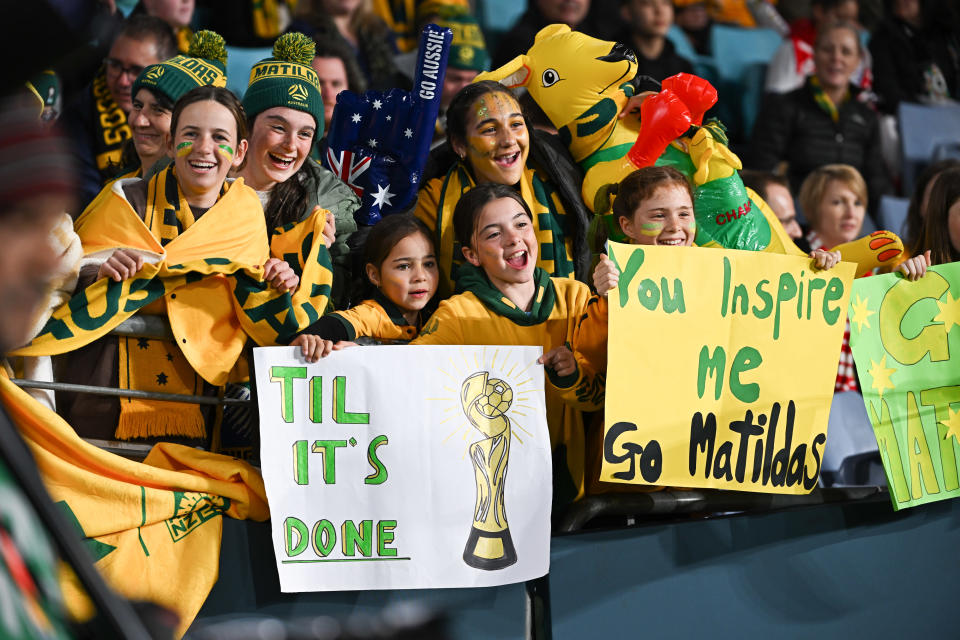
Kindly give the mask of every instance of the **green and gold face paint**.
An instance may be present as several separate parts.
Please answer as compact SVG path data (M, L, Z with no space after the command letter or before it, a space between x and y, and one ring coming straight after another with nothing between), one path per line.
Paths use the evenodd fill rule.
M181 158L186 156L190 154L192 150L193 142L191 141L183 141L177 145L176 149L176 153L177 157Z
M657 237L663 232L664 224L660 222L649 222L640 224L640 233L645 236L650 237Z
M217 149L218 153L225 158L228 162L232 162L234 157L234 152L233 148L228 145L224 144L218 144Z

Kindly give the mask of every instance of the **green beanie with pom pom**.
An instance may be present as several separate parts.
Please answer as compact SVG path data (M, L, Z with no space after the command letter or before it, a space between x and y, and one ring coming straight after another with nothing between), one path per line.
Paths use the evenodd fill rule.
M259 62L252 67L248 89L244 95L243 105L249 119L253 119L257 114L274 107L286 107L305 112L313 116L316 122L316 139L322 135L324 128L323 106L318 76L310 65L314 57L315 47L313 40L301 33L289 33L281 36L275 41L272 57Z
M173 103L189 91L200 86L210 85L220 87L226 86L226 67L227 55L224 39L218 34L212 31L204 30L194 34L187 54L177 56L163 62L146 67L133 84L131 94L134 99L141 88L147 88L165 96Z

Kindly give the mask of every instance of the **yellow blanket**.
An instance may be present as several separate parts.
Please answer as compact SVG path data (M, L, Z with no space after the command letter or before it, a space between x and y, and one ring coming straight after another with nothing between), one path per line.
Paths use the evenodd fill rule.
M239 519L266 520L269 516L263 481L258 471L242 461L186 447L166 443L155 446L144 463L133 462L85 443L61 418L11 383L5 376L0 376L0 399L31 450L50 495L84 539L100 571L110 585L127 598L154 601L180 614L179 633L188 628L217 579L223 514ZM67 584L63 588L69 604L79 607L83 598L75 585Z
M99 196L99 206L89 209L76 223L87 256L107 255L117 248L135 249L149 260L136 275L120 283L104 278L94 283L56 310L41 333L16 355L50 355L68 352L91 343L152 302L163 297L176 343L195 371L213 385L224 385L242 350L246 333L262 346L288 344L294 335L317 319L327 305L332 279L329 256L321 238L326 211L319 209L303 221L276 234L272 242L301 269L301 284L295 294L279 293L262 280L262 266L270 254L262 208L256 194L239 179L232 183L214 206L196 221L177 186L172 166L149 180L147 212L142 220L123 196L123 181L116 182L108 194Z

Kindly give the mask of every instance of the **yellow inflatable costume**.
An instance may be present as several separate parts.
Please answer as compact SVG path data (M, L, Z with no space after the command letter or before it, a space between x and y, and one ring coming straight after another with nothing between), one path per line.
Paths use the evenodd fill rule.
M477 80L496 80L511 88L523 87L555 126L573 156L586 172L581 195L613 239L624 239L611 214L612 198L620 181L636 169L656 164L675 167L692 181L697 225L697 245L803 255L785 233L769 206L754 192L745 187L737 171L743 167L738 157L729 150L723 126L716 122L702 123L703 115L717 100L717 92L706 80L684 73L664 80L661 91L642 102L640 119L632 115L618 117L635 91L637 67L634 53L621 44L600 40L572 30L566 25L554 24L541 29L529 51L498 69L478 75ZM838 247L844 259L858 262L863 272L891 261L879 259L879 254L904 246L890 231L881 233L891 241L876 251L877 235Z

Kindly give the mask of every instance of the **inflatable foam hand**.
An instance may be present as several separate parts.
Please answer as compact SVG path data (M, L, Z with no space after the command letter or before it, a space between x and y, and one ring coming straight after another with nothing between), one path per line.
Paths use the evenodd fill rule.
M694 124L698 126L702 124L703 116L718 101L718 93L711 83L704 79L694 75L685 73L679 73L662 81L662 89L669 90L676 94L689 110Z
M833 247L830 251L841 251L841 260L856 263L857 267L855 277L861 277L876 268L892 269L897 258L903 255L904 247L902 240L893 232L881 230L850 242Z
M392 89L387 92L368 92L361 96L350 91L343 91L338 95L322 157L322 164L332 171L361 198L361 206L354 214L358 224L373 225L383 216L404 211L415 201L434 132L452 34L451 30L430 23L422 31L413 92Z
M667 89L645 100L641 106L641 119L640 130L635 143L627 153L627 158L637 169L653 165L671 142L688 130L692 123L690 111L677 95Z

